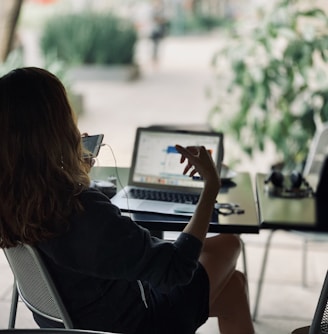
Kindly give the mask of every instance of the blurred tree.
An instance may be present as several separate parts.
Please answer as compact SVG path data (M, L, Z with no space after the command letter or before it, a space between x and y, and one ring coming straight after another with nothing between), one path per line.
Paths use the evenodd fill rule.
M15 38L15 32L23 0L1 0L0 21L0 62L4 62L12 49L14 44Z
M328 121L328 17L324 9L313 5L311 1L305 2L301 0L278 0L273 7L262 7L258 12L258 22L253 26L239 24L232 26L227 35L227 44L215 54L213 63L218 82L217 98L209 117L212 127L233 135L246 153L251 157L256 153L265 151L270 144L274 144L277 154L275 163L283 162L283 168L291 170L297 168L301 169L308 153L308 149L315 131ZM227 85L225 102L221 93L225 83Z

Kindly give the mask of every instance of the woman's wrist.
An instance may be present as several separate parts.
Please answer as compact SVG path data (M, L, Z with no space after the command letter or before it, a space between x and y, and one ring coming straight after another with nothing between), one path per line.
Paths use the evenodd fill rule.
M212 195L212 196L216 198L216 197L219 192L221 185L220 179L218 178L219 179L208 180L204 182L204 185L203 192L208 194L208 196Z

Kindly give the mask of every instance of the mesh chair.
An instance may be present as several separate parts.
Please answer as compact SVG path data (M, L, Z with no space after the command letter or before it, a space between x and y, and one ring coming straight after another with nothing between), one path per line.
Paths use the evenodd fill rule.
M3 249L10 266L14 275L15 280L13 290L12 301L9 320L9 328L15 328L16 313L18 302L18 294L30 310L46 318L63 324L66 329L73 329L72 321L59 295L52 279L47 270L37 249L28 245L22 244L15 247Z
M321 127L317 130L313 139L306 162L304 168L303 173L304 175L315 174L319 174L324 160L328 153L328 121L327 123L323 123Z
M328 156L328 122L323 124L316 132L311 144L303 172L303 176L307 178L314 175L319 176L326 156ZM302 255L302 282L303 286L307 286L307 255L308 245L311 243L324 242L328 242L328 233L314 232L288 231L303 238ZM265 245L265 249L257 289L253 314L253 320L256 321L260 298L268 256L269 250L274 232L277 230L271 230L268 237Z
M71 329L61 329L47 328L45 329L0 329L0 334L108 334L108 333L96 331L83 330Z
M319 128L315 135L304 167L303 174L306 177L311 177L312 174L317 176L321 174L323 165L325 160L328 155L328 122L323 124L321 128ZM307 285L307 257L308 243L328 242L328 233L312 233L297 231L291 231L297 234L303 238L303 264L302 279L303 287Z
M309 326L296 329L291 334L328 334L328 270L326 275L321 292L316 308L313 319L312 324Z

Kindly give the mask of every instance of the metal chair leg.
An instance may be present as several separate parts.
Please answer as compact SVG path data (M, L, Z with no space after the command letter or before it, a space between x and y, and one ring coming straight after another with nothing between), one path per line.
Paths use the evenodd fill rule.
M260 297L262 290L263 283L267 260L272 237L275 231L276 230L271 230L266 242L264 255L263 257L261 270L258 284L253 313L253 321L256 321L257 316Z
M307 287L307 256L308 244L308 240L305 238L303 242L303 247L302 266L302 283L303 287Z
M18 299L19 297L16 282L16 280L14 280L13 288L12 292L12 296L10 312L9 318L8 329L12 329L15 328L16 317L18 304Z
M247 266L246 250L244 241L241 239L242 250L242 254L243 268L244 274L246 278L248 277Z

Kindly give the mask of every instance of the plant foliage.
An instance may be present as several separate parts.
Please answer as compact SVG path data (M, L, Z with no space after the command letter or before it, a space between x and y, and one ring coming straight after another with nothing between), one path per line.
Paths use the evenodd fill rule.
M41 48L44 54L55 54L59 59L69 64L132 64L134 61L134 49L137 38L137 34L133 24L129 21L116 16L110 13L104 13L84 12L77 14L69 14L62 16L51 18L45 25L41 39Z
M292 167L303 162L307 155L309 143L313 136L317 125L322 122L328 121L328 79L327 72L328 50L328 19L323 10L318 8L303 9L298 0L280 0L269 12L261 11L259 19L259 24L252 28L249 33L245 35L245 30L240 31L236 28L230 31L228 38L229 42L226 47L215 55L213 63L215 67L219 66L219 59L225 55L233 75L229 79L228 95L231 99L236 97L237 111L228 115L227 128L223 129L218 126L218 130L229 131L238 139L244 151L252 156L255 151L265 150L269 141L273 142L278 153L283 159L286 166ZM226 116L226 111L219 107L223 102L220 99L211 111L209 116L212 123L216 116Z

